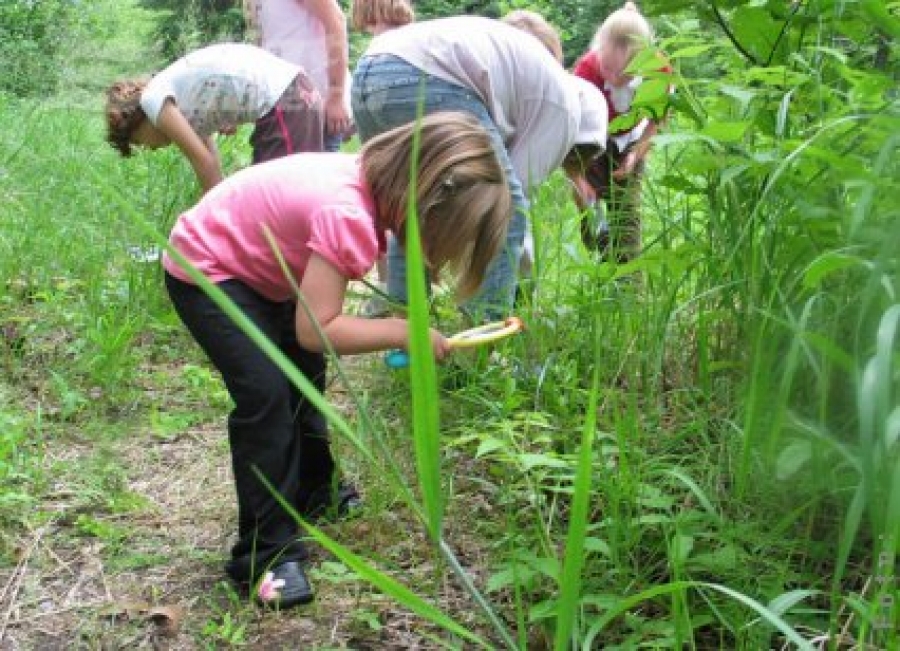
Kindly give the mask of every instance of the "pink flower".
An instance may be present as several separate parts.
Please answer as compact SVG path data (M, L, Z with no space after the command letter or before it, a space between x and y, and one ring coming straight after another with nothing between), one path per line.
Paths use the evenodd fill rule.
M279 590L285 586L285 580L281 579L274 579L274 574L271 572L267 572L260 583L258 589L258 596L261 601L266 602L278 600L280 596Z

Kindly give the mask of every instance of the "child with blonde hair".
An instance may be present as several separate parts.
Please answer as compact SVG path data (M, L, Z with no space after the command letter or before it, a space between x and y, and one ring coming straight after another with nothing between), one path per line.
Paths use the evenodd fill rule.
M322 151L322 99L303 70L261 49L247 44L223 43L202 48L187 54L148 80L141 79L117 81L108 88L105 112L109 143L125 157L130 156L134 145L154 149L174 144L187 157L204 191L208 191L223 178L214 136L217 132L232 133L235 126L245 123L254 123L254 130L250 138L254 163L301 151Z
M596 215L582 221L582 238L586 247L599 251L604 259L611 257L621 262L628 261L640 252L641 244L641 222L640 218L641 180L653 136L657 131L660 121L652 118L643 118L622 129L611 130L605 154L596 159L585 175L589 187L576 189L575 200L583 210L593 205ZM627 2L623 7L610 14L598 28L589 50L576 62L573 72L596 86L603 92L611 124L616 118L630 113L637 90L644 80L625 72L636 54L651 44L653 39L652 27L633 2ZM664 63L659 70L671 72Z
M224 180L177 220L169 239L173 248L238 306L320 392L325 392L326 350L349 354L408 347L408 324L403 318L365 319L343 313L347 282L363 277L383 251L388 233L405 242L409 187L414 187L423 256L432 274L452 266L460 279L460 296L468 296L480 285L488 265L503 244L510 213L510 194L490 136L471 116L444 112L398 128L366 142L359 154L307 153L285 157L243 169ZM164 256L165 283L177 313L222 376L235 406L228 418L228 433L238 505L238 536L225 571L239 585L259 585L255 598L263 604L286 608L311 601L314 594L301 565L308 555L294 519L280 505L260 476L303 516L310 519L329 509L341 513L360 503L357 491L348 484L339 483L324 416L196 282L185 266L167 252ZM430 333L433 355L440 361L451 352L446 337L434 329ZM413 169L414 142L418 142L418 165Z

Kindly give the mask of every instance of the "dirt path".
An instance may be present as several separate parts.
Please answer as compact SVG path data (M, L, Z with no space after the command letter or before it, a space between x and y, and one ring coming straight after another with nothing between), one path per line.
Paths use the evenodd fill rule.
M97 509L109 487L74 488L65 479L50 487L38 510L51 515L21 538L16 566L0 569L0 650L103 649L190 649L241 646L262 649L439 649L428 636L436 631L352 576L320 548L314 545L311 572L318 598L311 606L283 613L266 612L246 603L223 578L221 570L236 520L230 469L221 415L164 440L139 426L107 443L47 442L48 467L94 468L113 463L122 478L106 499L121 501L124 494L131 504L111 504L109 509ZM480 627L470 602L448 575L437 575L427 545L406 508L380 495L360 518L327 527L329 535L391 572L395 577L473 628ZM477 568L484 553L473 538L459 535L456 546L462 559ZM379 490L376 477L356 477L364 492ZM331 399L341 405L342 389L332 386ZM161 407L167 403L167 395L154 396Z

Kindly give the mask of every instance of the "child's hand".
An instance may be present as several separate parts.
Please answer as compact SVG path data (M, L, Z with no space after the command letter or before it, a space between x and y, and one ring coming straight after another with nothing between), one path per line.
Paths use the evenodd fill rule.
M576 205L582 210L596 203L597 197L595 191L583 175L578 175L570 178L573 187L576 194Z
M445 360L451 350L448 340L439 332L437 330L431 329L430 334L433 352L434 357L436 361L441 362Z
M635 151L630 151L624 158L618 168L613 173L613 177L617 179L621 179L632 174L638 162L638 157Z

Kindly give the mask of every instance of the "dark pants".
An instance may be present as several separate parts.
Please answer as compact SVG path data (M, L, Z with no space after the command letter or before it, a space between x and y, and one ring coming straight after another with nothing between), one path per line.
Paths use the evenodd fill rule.
M608 233L599 233L591 228L587 220L582 220L582 238L586 247L600 252L604 259L614 258L620 263L627 262L637 256L641 249L641 183L645 165L642 160L637 164L631 174L621 179L614 178L613 174L619 167L629 150L619 152L615 142L609 139L605 153L598 156L586 170L585 177L596 193L598 202L603 201L606 207L605 214L609 224Z
M253 150L252 163L254 164L301 152L323 152L324 113L321 97L305 74L300 72L286 89L277 103L266 115L256 121L254 130L249 138Z
M301 510L312 492L330 484L335 470L327 436L327 424L322 414L311 405L268 358L199 287L181 281L166 273L167 289L180 318L222 375L235 406L228 419L228 432L238 504L239 536L226 571L237 581L247 581L256 579L270 564L307 558L307 551L299 539L297 525L257 476L255 469L297 510ZM218 285L320 391L325 392L326 362L324 355L307 351L299 346L295 335L293 302L275 303L267 300L239 281L231 280Z

